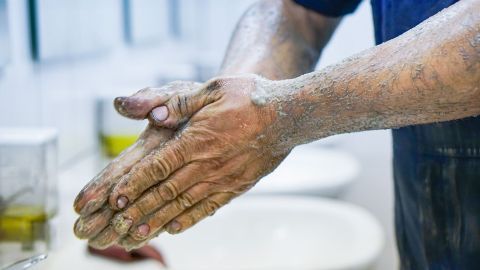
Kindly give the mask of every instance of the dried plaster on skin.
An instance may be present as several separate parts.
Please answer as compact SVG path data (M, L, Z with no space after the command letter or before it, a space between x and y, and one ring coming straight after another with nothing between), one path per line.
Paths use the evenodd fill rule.
M257 82L255 86L256 89L250 94L250 98L253 104L260 107L267 105L267 103L274 104L277 109L277 113L281 116L286 116L287 114L282 107L282 101L288 98L289 95L284 93L286 89L281 88L277 82L273 81L265 80L261 80L261 82ZM292 89L292 91L296 89Z
M129 219L127 219L120 214L117 214L112 221L112 225L115 229L116 232L120 234L124 234L127 233L130 228L132 224L132 221Z
M418 59L421 54L430 52L435 49L431 44L427 44L410 53L399 49L407 47L412 43L416 43L417 37L430 33L452 17L451 12L429 20L402 36L400 40L396 38L396 45L392 47L392 41L364 52L341 63L327 68L322 77L317 79L308 74L295 79L285 94L292 96L292 92L302 88L306 85L307 97L311 101L286 98L282 96L283 103L287 106L304 107L306 115L299 116L295 124L306 133L314 133L310 138L326 135L325 130L329 129L331 134L376 128L384 128L401 126L414 118L421 123L428 120L426 115L410 115L404 112L398 111L394 108L386 108L381 112L371 111L373 100L377 104L382 103L388 104L395 103L394 99L403 99L407 92L392 96L389 91L399 78L393 75L384 77L379 83L375 77L370 80L364 80L359 83L355 81L358 74L352 70L356 70L366 77L370 73L381 74L382 67L389 66L398 72L406 68L412 68L413 80L423 77L424 70L422 62L415 65L398 65L398 57L413 59ZM321 105L321 100L326 98L336 104L341 109L361 110L364 114L350 119L344 119L339 124L331 111L321 119L307 115ZM259 106L263 106L275 96L280 96L276 91L270 92L259 86L251 97L253 103ZM332 81L332 87L321 87L329 76ZM376 57L380 53L382 62L378 62ZM444 41L445 37L440 36L438 42ZM350 82L354 83L351 90ZM373 94L377 99L372 99ZM378 99L385 100L383 103ZM419 108L424 112L424 108ZM375 83L381 84L376 86Z

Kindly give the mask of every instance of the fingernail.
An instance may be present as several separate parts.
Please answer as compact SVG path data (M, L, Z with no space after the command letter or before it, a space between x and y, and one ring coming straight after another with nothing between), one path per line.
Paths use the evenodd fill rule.
M114 104L116 107L120 105L122 105L122 103L128 98L126 97L122 96L120 97L116 97L114 100Z
M166 120L168 117L168 110L166 106L155 107L151 112L151 116L155 121L160 122Z
M125 96L120 96L118 97L117 97L114 99L116 103L117 102L122 102L126 99L128 98Z
M172 232L178 232L180 231L182 227L180 223L177 221L172 221L169 226L169 231Z
M148 234L150 230L149 225L145 224L141 224L143 225L139 225L137 229L140 235L144 236L148 235Z
M128 198L124 196L120 196L117 200L117 206L119 209L123 209L128 203Z
M116 97L114 100L114 106L118 111L123 112L124 112L124 108L123 108L125 100L128 98L126 97Z

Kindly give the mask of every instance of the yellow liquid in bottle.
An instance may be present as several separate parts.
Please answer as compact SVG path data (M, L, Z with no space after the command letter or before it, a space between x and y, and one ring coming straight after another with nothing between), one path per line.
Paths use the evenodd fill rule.
M121 152L130 146L138 139L138 135L105 135L101 136L101 141L103 148L108 156L110 157L114 157L118 156Z
M0 242L21 242L26 243L44 239L46 235L48 216L43 207L39 206L25 205L11 205L8 206L0 212Z

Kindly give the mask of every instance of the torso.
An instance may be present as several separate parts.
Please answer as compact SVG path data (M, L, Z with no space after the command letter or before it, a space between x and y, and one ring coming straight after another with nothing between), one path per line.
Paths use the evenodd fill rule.
M478 269L480 265L480 117L472 117L454 121L406 127L393 130L394 159L396 231L402 269ZM455 0L371 0L375 26L375 35L377 43L381 43L404 33L424 20L456 2Z

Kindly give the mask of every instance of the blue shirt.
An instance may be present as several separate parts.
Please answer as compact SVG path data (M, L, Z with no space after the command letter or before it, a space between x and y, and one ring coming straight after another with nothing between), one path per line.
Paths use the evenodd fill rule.
M401 269L433 269L437 270L480 269L480 117L471 117L454 121L412 126L392 130L393 140L395 195L395 214L396 236ZM456 0L371 0L376 42L379 44L396 37L414 27L431 16L457 2ZM294 0L299 4L328 16L341 16L353 12L361 0Z

